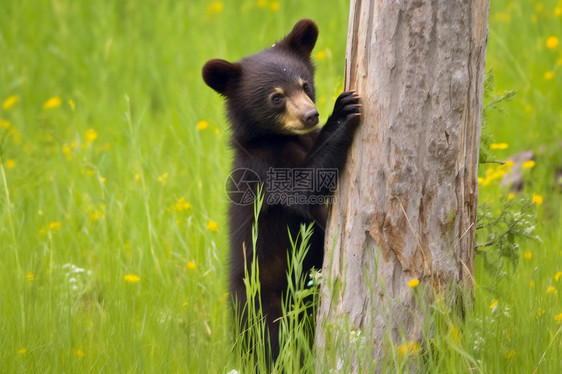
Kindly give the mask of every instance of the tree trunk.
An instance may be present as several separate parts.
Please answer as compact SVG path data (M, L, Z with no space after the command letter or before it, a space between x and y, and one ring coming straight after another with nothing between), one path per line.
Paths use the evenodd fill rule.
M345 169L340 178L326 233L326 253L317 319L317 343L322 369L342 369L343 361L334 358L352 350L350 368L356 372L361 362L373 362L382 358L391 344L421 341L427 308L437 294L442 294L451 306L459 299L459 288L472 295L473 253L477 200L477 168L481 123L483 85L488 24L489 0L376 0L352 0L348 39L345 90L355 89L363 99L363 118L350 151ZM360 356L355 343L358 336L367 341L369 357ZM414 290L408 282L419 279L420 285Z

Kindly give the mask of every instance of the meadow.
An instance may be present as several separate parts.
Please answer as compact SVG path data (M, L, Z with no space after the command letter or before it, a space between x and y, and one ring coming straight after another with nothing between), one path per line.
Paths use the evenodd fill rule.
M229 132L221 98L202 82L200 71L206 60L217 57L234 60L267 47L287 33L299 18L315 18L321 31L315 51L317 104L324 121L342 87L349 4L344 0L324 1L112 1L24 0L3 2L0 18L0 363L2 373L78 373L97 372L220 373L252 371L238 358L229 307L226 279L228 249L225 182L230 168ZM476 249L474 301L462 320L435 306L434 352L427 356L412 349L396 349L387 371L408 371L410 360L418 360L426 372L519 372L556 373L562 369L562 1L491 1L487 70L494 81L488 88L484 147L490 160L505 161L521 151L532 150L535 158L522 166L522 189L514 192L499 183L512 164L485 163L480 165L480 203L490 222L502 215L516 219L518 231L498 244ZM508 220L497 220L497 233L511 228ZM490 232L479 232L476 240L487 241ZM516 91L508 100L498 100L509 91Z

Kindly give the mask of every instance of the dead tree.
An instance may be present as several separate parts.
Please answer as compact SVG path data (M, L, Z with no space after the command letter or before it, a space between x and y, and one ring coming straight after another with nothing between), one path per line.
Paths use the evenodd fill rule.
M473 267L473 253L477 200L477 167L480 137L485 56L488 32L488 16L489 0L352 0L347 45L345 90L357 90L362 99L363 116L335 197L326 233L326 248L317 324L316 342L322 358L330 350L337 352L354 349L346 332L367 338L371 362L383 358L390 344L421 341L426 308L420 307L420 300L415 301L414 294L423 295L421 303L430 304L438 294L444 296L448 303L455 303L465 290L471 296ZM340 363L321 359L319 363L332 369ZM357 372L359 359L357 351L350 367ZM420 282L414 291L411 287L415 278Z

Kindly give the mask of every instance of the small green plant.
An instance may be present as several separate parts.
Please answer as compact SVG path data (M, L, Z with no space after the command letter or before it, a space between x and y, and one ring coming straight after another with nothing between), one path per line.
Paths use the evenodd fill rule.
M492 212L494 208L486 203L480 204L477 215L477 237L480 241L476 243L476 255L482 256L485 269L492 274L492 285L496 285L507 274L506 270L509 266L514 273L519 262L519 241L527 239L541 240L536 233L537 218L535 206L530 197L518 199L504 197L500 202L504 205L496 216Z
M309 242L313 232L313 223L306 226L302 224L299 232L294 239L288 231L291 242L291 249L288 255L288 270L287 277L288 285L283 304L283 315L280 326L281 352L276 365L279 372L314 372L314 352L312 344L314 339L315 325L315 315L318 292L317 272L310 274L304 271L303 266L304 260L309 248Z
M512 90L499 94L493 92L495 80L493 69L486 70L484 86L484 100L482 130L479 161L481 165L490 164L484 173L485 177L479 178L479 184L485 188L493 188L500 197L491 204L483 200L479 204L477 214L476 255L482 255L484 267L492 276L492 288L507 274L506 270L509 265L514 272L519 262L519 242L524 238L540 240L536 232L536 227L538 219L532 198L527 196L516 199L513 193L507 195L503 193L498 183L505 175L510 173L513 166L513 161L498 161L492 152L492 148L504 149L508 144L494 143L494 138L488 126L487 118L491 110L506 112L502 104L514 98L516 91Z

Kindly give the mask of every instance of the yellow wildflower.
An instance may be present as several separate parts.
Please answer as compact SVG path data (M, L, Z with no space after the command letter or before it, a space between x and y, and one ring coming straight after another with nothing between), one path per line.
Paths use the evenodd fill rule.
M535 287L535 283L534 279L531 279L530 282L530 287Z
M325 51L323 50L316 53L316 59L320 60L325 59L327 55Z
M60 97L56 96L54 97L52 97L46 101L43 105L43 109L46 110L47 110L59 107L61 105L62 101Z
M138 275L132 274L128 274L124 276L124 280L129 283L134 284L140 281L140 277Z
M187 268L191 270L194 270L196 268L196 264L194 262L190 261L188 261L187 264Z
M64 144L61 149L63 154L67 156L68 159L70 159L71 153L71 147L66 144Z
M544 74L544 79L547 80L552 80L554 77L554 73L551 71L546 71Z
M73 100L71 99L69 99L68 102L68 104L72 111L76 110L75 109L75 104Z
M2 108L5 110L7 110L11 108L18 102L19 98L19 96L17 95L12 95L3 101Z
M526 260L530 260L532 257L532 253L531 251L527 251L524 253L524 257Z
M534 167L536 163L532 160L528 160L530 161L526 161L522 164L522 168L525 169L529 169Z
M539 317L543 315L545 312L546 311L542 308L538 308L537 313L537 314Z
M515 196L515 193L509 193L507 197L508 199L512 199L515 198L516 194Z
M420 283L418 279L414 278L415 279L411 279L408 283L408 287L413 288L417 287L419 284Z
M490 149L495 150L503 150L508 148L508 143L504 143L506 142L502 143L493 143L490 145Z
M174 207L174 210L178 211L178 212L190 209L191 208L191 204L185 200L185 198L181 197L176 203Z
M480 177L478 177L477 182L478 180L478 184L482 184L484 182L484 178Z
M86 212L89 216L92 221L98 221L102 219L105 219L105 213L106 209L105 204L100 204L98 208L94 205L92 204L87 207Z
M167 181L168 176L168 172L165 172L165 173L158 177L158 181L161 183L165 184Z
M556 48L558 46L559 42L558 38L555 36L551 36L547 38L546 43L547 48L552 49Z
M542 196L537 194L533 194L532 197L532 202L536 203L537 205L541 205L543 202L543 198Z
M257 6L263 8L267 6L267 1L265 0L258 0L257 2Z
M26 278L28 281L32 281L36 279L34 274L32 272L28 272L26 276Z
M49 230L57 230L61 228L61 223L58 221L51 221L49 225Z
M94 221L98 221L100 218L101 214L102 213L96 210L94 211L90 214L90 219Z
M86 139L88 142L92 142L96 140L98 136L97 132L93 129L88 129L85 134L86 138Z
M199 121L197 124L197 130L200 131L205 130L208 126L209 125L208 122L203 120L204 121Z
M280 8L280 3L278 1L274 1L270 3L270 10L274 11L278 11Z
M188 303L186 300L185 302L183 302L182 306L185 307L187 307Z
M562 313L559 313L561 314L555 316L554 318L556 322L561 323L562 323Z
M562 8L561 6L557 6L554 11L555 16L559 16L562 15Z
M557 293L557 291L555 287L551 285L551 286L548 287L546 291L546 293L550 293L548 294L552 293L555 294Z
M17 354L21 355L25 355L27 352L26 348L22 348L18 350L17 353Z
M208 222L207 229L214 232L218 230L218 225L214 220L213 222L212 220Z
M554 279L557 283L562 275L562 272L557 272L554 277Z
M9 159L6 161L6 165L7 169L13 169L15 166L15 161L13 159Z
M498 300L494 300L491 304L489 308L493 311L495 310L498 304Z
M505 174L509 174L511 171L511 167L513 166L514 162L510 160L501 165L496 167L494 166L489 167L486 171L486 178L483 180L482 185L486 186L490 184L493 180L501 179Z
M78 348L77 348L73 350L73 354L75 357L82 358L84 357L84 353L82 349Z
M210 16L218 14L222 12L224 6L222 2L218 1L214 1L207 6L206 11L207 15L211 15Z
M454 341L458 343L460 342L460 333L459 329L454 326L450 325L448 334L450 338Z
M421 348L420 343L416 342L408 342L398 347L398 351L399 355L403 357L404 356L413 355L417 353L420 349Z

